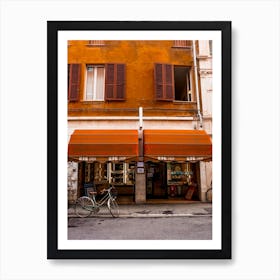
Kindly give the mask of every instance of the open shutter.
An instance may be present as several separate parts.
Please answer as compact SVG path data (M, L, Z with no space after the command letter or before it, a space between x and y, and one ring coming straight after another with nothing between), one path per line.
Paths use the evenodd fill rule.
M156 100L167 101L173 101L174 99L174 81L173 66L169 64L155 64L154 68L155 82L155 96Z
M81 65L79 64L70 64L68 70L68 97L69 101L78 101L79 97L80 87L80 81Z
M125 100L125 64L106 64L105 69L105 99L110 101L111 100L120 101Z

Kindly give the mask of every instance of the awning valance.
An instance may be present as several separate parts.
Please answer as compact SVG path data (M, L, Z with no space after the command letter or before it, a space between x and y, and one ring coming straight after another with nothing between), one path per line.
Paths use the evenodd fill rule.
M203 130L144 130L144 155L150 157L164 160L168 159L185 158L185 160L193 160L197 159L199 160L208 159L212 157L212 142L210 136Z
M109 157L113 158L124 157L126 158L131 157L138 157L138 130L75 130L70 139L68 147L68 156L73 158L86 157Z

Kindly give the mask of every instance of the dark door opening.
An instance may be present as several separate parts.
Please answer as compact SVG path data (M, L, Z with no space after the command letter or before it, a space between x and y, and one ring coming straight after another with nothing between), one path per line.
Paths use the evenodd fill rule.
M166 198L168 197L167 188L167 178L166 176L167 172L167 168L166 163L156 163L150 162L146 164L146 171L147 169L146 176L146 188L147 198Z

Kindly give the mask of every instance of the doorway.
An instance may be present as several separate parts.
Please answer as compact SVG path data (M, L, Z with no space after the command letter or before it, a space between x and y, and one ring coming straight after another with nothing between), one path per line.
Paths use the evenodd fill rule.
M167 187L167 167L166 163L161 162L157 163L153 162L149 162L147 163L146 164L146 191L147 197L148 199L155 198L168 198Z

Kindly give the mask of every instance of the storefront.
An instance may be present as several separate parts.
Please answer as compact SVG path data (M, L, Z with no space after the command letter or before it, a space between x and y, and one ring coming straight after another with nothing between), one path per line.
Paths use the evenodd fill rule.
M205 181L206 172L202 170L201 163L205 161L211 161L212 155L212 145L210 137L203 130L143 130L143 138L139 137L139 130L75 130L71 136L68 147L68 175L71 174L71 178L77 178L76 189L73 185L72 179L68 179L68 188L71 181L71 197L74 199L82 195L86 195L88 187L93 187L98 191L111 185L116 187L118 194L118 201L131 203L129 202L143 203L150 199L168 199L201 200L201 190ZM72 175L76 173L72 170L76 170L77 176ZM69 167L73 169L69 171Z
M144 154L147 159L146 162L146 195L147 199L154 199L158 198L165 199L201 200L201 179L200 162L211 160L212 154L212 145L210 137L203 130L144 130Z
M78 168L77 169L78 174L77 177L76 198L87 194L87 188L93 188L98 192L110 185L116 187L118 194L118 199L133 203L135 194L135 165L138 154L138 130L75 130L71 136L68 148L68 161L77 163Z
M147 199L154 199L158 198L163 199L178 199L195 200L199 200L199 164L187 162L183 163L179 162L156 162L148 161L146 164L146 191Z

